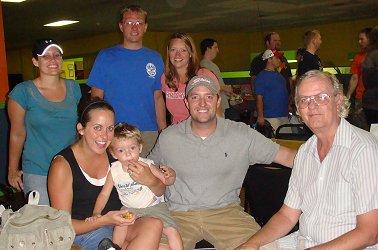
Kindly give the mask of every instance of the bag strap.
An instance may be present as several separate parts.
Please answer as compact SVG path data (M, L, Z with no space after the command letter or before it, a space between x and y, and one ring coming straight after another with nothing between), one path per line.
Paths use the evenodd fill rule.
M40 195L38 191L34 190L30 192L28 198L28 204L34 205L38 205L40 197Z

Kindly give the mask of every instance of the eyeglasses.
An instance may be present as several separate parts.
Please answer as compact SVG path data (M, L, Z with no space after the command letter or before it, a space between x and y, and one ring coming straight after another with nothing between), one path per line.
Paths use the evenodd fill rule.
M310 104L311 100L312 100L319 106L327 105L328 104L331 96L325 93L322 93L317 95L311 96L306 96L298 98L298 100L296 101L298 108L302 109L307 108Z
M123 21L123 24L130 26L134 26L139 27L143 26L145 23L141 21L134 21L136 22L132 21Z

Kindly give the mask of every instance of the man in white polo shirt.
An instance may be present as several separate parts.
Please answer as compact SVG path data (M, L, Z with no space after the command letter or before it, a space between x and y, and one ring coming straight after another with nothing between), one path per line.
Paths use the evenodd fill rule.
M283 206L259 232L254 235L244 244L236 249L378 249L378 156L378 140L373 135L350 124L344 118L348 113L349 105L348 101L343 95L343 89L336 77L330 74L316 70L312 70L304 74L297 83L295 94L295 100L298 111L307 126L315 133L299 150L295 160L287 194ZM284 237L294 226L299 219L299 231Z

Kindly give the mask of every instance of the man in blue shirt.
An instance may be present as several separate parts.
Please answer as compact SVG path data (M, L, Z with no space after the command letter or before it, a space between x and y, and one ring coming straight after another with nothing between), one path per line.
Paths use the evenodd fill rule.
M106 100L112 105L116 113L116 123L123 121L138 127L142 132L144 143L143 151L141 155L145 157L149 152L155 143L158 135L158 131L166 128L165 107L161 89L161 75L163 74L164 66L163 61L159 53L150 49L143 47L142 43L144 34L147 30L147 13L140 6L129 6L121 9L120 16L119 27L123 35L123 43L110 48L103 49L97 57L88 80L88 85L91 86L91 97L97 96Z
M288 91L287 91L285 78L277 71L281 63L280 58L284 55L275 50L268 50L263 53L262 58L266 63L265 69L256 76L255 83L256 104L258 117L257 118L257 124L264 125L264 120L268 120L275 130L281 125L290 123L288 119Z

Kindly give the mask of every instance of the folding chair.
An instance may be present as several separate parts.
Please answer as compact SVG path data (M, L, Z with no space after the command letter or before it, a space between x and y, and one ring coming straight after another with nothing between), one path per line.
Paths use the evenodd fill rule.
M313 133L312 132L305 124L283 124L285 125L280 125L277 129L275 133L275 138L278 139L294 140L298 140L305 141L311 137ZM284 132L280 131L285 129L283 128L289 128L291 129L291 133ZM287 131L287 129L284 130Z

